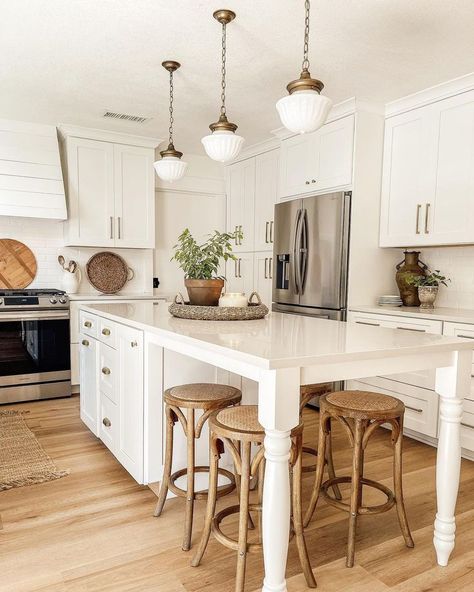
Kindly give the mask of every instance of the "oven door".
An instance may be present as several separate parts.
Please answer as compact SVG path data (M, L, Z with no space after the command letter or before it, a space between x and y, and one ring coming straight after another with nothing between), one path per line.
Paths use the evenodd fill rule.
M8 393L0 394L0 402L8 402L16 400L28 400L23 397L15 397L15 387L19 387L19 392L62 392L63 395L53 394L49 396L67 396L70 392L70 355L69 310L47 311L16 311L0 312L0 390L6 389ZM26 387L40 384L46 383L51 386L44 388L38 387L24 389ZM27 398L43 398L37 395Z

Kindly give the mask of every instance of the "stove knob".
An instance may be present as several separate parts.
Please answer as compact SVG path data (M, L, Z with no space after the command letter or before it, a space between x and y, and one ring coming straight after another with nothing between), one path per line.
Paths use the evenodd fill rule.
M66 304L68 300L66 295L65 297L64 295L59 297L59 302L62 304Z
M56 296L51 296L49 300L49 301L51 304L55 304L57 303L57 299Z

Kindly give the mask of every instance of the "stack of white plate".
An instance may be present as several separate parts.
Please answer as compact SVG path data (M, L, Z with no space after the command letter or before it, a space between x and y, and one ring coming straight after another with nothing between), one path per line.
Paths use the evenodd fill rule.
M402 302L401 298L397 295L382 295L381 297L380 295L378 302L379 306L402 306Z

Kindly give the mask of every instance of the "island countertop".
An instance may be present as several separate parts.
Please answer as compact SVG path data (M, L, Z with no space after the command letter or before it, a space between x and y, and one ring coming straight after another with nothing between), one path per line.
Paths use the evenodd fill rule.
M275 369L326 363L359 361L377 358L386 358L419 354L421 350L433 352L474 349L472 341L455 337L424 333L413 333L390 328L374 327L304 316L271 312L265 319L250 321L205 321L185 320L172 317L168 311L168 304L163 302L142 302L80 305L82 309L117 322L179 341L200 346L212 352L229 354L230 349L235 359L255 365L263 369Z

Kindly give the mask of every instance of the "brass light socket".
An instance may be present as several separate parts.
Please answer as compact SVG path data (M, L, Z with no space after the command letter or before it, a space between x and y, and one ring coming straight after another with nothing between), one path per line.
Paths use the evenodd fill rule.
M230 131L234 134L237 129L239 127L235 124L228 121L226 115L221 114L218 121L209 125L211 132L220 131Z
M301 73L299 79L290 82L287 86L287 90L290 95L294 92L301 91L309 91L307 90L315 91L319 93L323 90L324 86L323 82L319 80L311 78L310 72L305 68Z
M167 149L163 151L159 152L162 158L167 157L175 157L179 159L182 157L183 153L176 150L175 151L174 145L170 142Z
M181 65L179 62L171 60L167 60L162 62L162 65L167 71L172 72L176 71Z
M236 13L228 9L219 9L219 10L214 11L213 16L216 20L222 24L227 24L229 23L236 18Z

